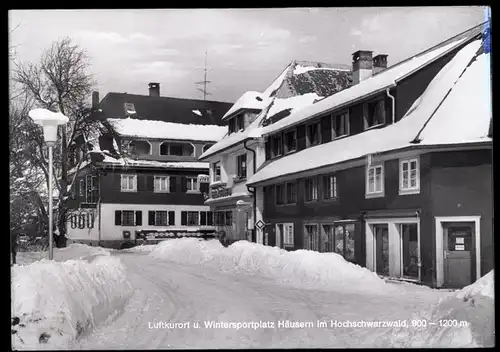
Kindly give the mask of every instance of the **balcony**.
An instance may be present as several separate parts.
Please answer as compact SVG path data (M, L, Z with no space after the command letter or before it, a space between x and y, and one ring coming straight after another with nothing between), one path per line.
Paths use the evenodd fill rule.
M220 187L219 187L211 190L210 198L212 199L216 199L224 197L227 197L232 195L232 188Z

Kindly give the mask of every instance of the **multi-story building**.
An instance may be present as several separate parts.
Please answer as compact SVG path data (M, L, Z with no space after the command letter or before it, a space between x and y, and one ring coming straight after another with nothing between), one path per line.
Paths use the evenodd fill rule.
M256 137L265 139L265 162L245 184L263 194L262 214L270 245L292 250L303 249L338 253L347 260L366 267L382 276L425 283L435 287L461 287L473 282L493 268L493 223L491 72L487 24L481 24L411 58L385 69L387 55L372 57L371 51L359 51L353 54L353 86L295 112L280 120L249 133Z
M101 133L93 139L75 146L75 165L80 163L76 173L67 225L68 237L71 241L119 248L126 242L135 242L137 238L146 236L157 239L182 236L205 236L215 232L209 207L204 204L208 189L204 190L202 185L208 185L208 163L199 162L196 158L226 134L227 130L221 118L231 108L231 103L161 97L158 83L150 83L150 96L110 93L98 104L98 93L94 95L94 105L101 109L99 121L95 121L101 128ZM79 160L85 155L90 157L86 160Z
M214 213L214 223L218 230L223 231L230 240L246 239L255 241L255 236L262 237L263 232L259 230L254 234L254 224L262 221L262 215L259 211L262 207L264 199L260 189L256 192L246 187L246 181L265 160L263 139L253 138L252 133L264 126L284 118L292 113L319 100L329 96L351 85L351 73L349 68L314 62L292 61L263 93L250 91L242 95L223 117L224 121L228 123L228 133L224 138L202 154L199 160L210 162L210 197L205 202ZM287 150L282 153L287 153L292 150Z

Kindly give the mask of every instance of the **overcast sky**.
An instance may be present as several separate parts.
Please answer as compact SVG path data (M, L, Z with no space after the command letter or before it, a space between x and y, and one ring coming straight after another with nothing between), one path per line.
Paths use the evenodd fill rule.
M194 82L203 80L205 47L208 51L208 79L213 81L208 87L211 100L234 101L244 92L250 90L263 91L292 59L351 65L351 54L357 50L369 50L388 55L389 66L486 20L483 7L426 7L372 8L323 8L243 9L77 10L22 10L9 12L9 25L11 29L18 26L9 38L12 45L17 45L17 60L36 61L42 52L54 41L68 35L91 56L92 71L96 76L101 99L109 92L125 92L137 94L148 94L147 82L159 82L162 96L189 98L202 98L202 93L197 91Z

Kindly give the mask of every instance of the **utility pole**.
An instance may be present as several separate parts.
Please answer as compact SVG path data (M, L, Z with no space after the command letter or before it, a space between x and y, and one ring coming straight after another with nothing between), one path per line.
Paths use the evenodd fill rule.
M197 90L201 91L203 94L203 99L206 100L206 96L212 94L207 91L207 84L211 83L211 81L207 80L207 72L212 70L207 68L207 50L206 48L205 55L205 64L204 68L198 68L204 70L204 80L199 82L195 82L196 85L203 85L203 88L199 87L197 87Z

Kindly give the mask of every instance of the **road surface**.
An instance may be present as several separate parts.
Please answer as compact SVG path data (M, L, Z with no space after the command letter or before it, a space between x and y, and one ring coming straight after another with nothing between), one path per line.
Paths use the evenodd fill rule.
M412 285L388 284L403 287L395 289L392 294L373 296L362 292L362 283L360 283L361 292L356 294L341 292L291 288L260 277L221 273L216 270L197 266L181 265L153 258L144 253L128 253L119 251L113 254L119 256L127 267L128 277L135 288L135 292L123 312L115 318L78 339L74 348L83 349L132 349L201 348L321 348L372 347L376 338L383 332L384 328L356 328L331 326L331 321L343 322L350 321L393 321L407 318L412 311L428 308L442 295L428 289ZM253 327L223 326L205 326L211 322L242 323L254 323ZM296 323L300 327L291 327Z

